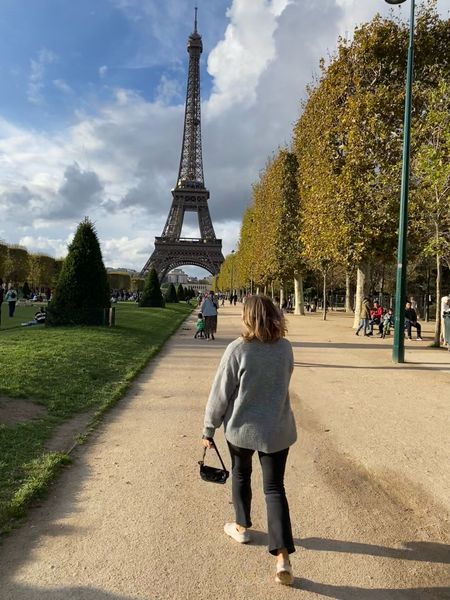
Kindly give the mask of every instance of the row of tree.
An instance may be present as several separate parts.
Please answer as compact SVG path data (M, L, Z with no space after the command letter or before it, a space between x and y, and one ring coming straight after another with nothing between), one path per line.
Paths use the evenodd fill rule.
M1 245L2 253L1 271L7 281L17 282L25 280L22 290L28 289L27 276L34 285L54 286L53 296L47 310L47 324L55 326L62 325L104 325L106 312L110 307L110 297L112 289L122 289L129 290L132 285L136 286L136 291L140 292L140 306L164 307L166 303L176 303L182 301L187 301L197 295L192 288L185 288L179 283L177 290L172 283L166 288L163 296L157 272L152 269L145 280L137 278L133 281L129 274L121 272L108 274L104 265L99 241L93 223L87 217L78 227L73 240L69 247L66 259L59 261L45 255L30 255L23 247ZM10 264L14 264L17 270L12 270Z
M220 289L227 289L232 278L235 286L261 288L279 284L281 297L287 282L295 281L297 312L302 312L302 285L304 277L316 272L324 281L338 271L346 288L346 308L350 310L353 296L352 285L356 285L356 323L361 299L369 293L374 272L378 278L377 289L389 283L389 275L394 270L397 241L402 150L405 69L409 29L401 20L376 16L371 22L356 29L352 40L340 39L336 53L328 62L321 61L319 75L309 88L300 116L294 127L291 148L278 150L268 161L253 188L252 202L243 217L238 251L227 258L216 282ZM420 9L417 22L412 140L412 166L409 235L410 277L427 270L435 276L435 303L439 306L443 274L450 266L450 52L450 20L439 18L435 0L428 0ZM437 310L435 342L439 341L440 317Z
M111 272L113 271L107 273L107 278L111 291L122 290L129 292L135 292L140 293L144 292L146 284L146 278L134 277L125 272ZM176 289L173 283L162 287L166 288L161 291L165 299L165 301L170 303L183 301L187 301L196 296L195 291L190 287L184 287L180 283ZM161 290L160 286L156 289Z
M8 245L0 240L0 277L5 281L12 282L18 286L26 282L33 288L44 288L53 287L58 277L62 267L63 259L56 259L45 254L29 253L26 248L18 245Z
M107 275L108 280L111 290L122 290L134 292L142 292L144 285L144 279L137 277L132 277L129 273L123 272L117 271L119 272L108 272Z
M177 303L183 301L187 302L197 296L193 288L184 288L181 282L176 289L173 283L171 283L163 290L161 288L158 275L155 269L153 267L147 275L143 291L140 298L139 303L141 307L164 307L166 303Z

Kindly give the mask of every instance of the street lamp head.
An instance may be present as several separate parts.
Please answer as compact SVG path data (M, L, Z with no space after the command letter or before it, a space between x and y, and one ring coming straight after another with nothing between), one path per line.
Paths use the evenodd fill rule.
M385 0L388 4L393 5L399 5L405 2L407 0Z

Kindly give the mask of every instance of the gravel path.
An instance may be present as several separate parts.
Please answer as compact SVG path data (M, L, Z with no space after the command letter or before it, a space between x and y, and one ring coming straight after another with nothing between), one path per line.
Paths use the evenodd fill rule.
M215 369L226 344L239 334L239 308L224 307L219 316L219 339L214 342L193 339L193 317L170 341L86 445L76 449L74 464L63 473L42 505L34 509L25 525L4 540L0 548L1 600L196 600L202 598L260 600L333 598L344 600L438 600L450 598L449 463L450 353L428 350L425 343L409 343L408 365L394 367L390 361L390 341L354 337L347 316L332 314L324 324L318 314L289 319L289 336L294 346L296 366L292 383L293 404L299 425L299 441L291 451L286 480L297 551L292 560L297 577L293 590L273 584L273 558L266 552L265 511L258 466L254 474L254 542L240 547L222 533L223 521L233 518L229 487L200 482L196 463L201 454L199 442L204 406ZM222 432L216 439L226 455Z

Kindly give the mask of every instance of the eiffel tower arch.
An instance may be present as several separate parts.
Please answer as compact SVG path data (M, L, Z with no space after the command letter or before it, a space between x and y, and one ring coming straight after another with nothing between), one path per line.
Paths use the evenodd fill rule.
M155 238L155 249L142 270L141 277L145 275L153 266L162 280L171 269L185 265L191 265L203 268L213 275L217 275L224 260L222 252L222 240L216 238L209 210L208 202L210 195L205 186L204 179L202 153L201 124L200 63L200 57L203 50L202 39L197 30L197 9L195 9L194 31L188 38L187 49L189 56L189 64L182 148L177 183L172 192L172 203L162 235ZM196 212L198 219L200 238L181 238L185 212Z

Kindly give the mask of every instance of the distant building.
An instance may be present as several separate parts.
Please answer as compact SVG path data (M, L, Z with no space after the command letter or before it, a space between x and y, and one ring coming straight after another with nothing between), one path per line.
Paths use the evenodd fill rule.
M170 285L170 283L175 284L182 284L184 285L188 283L189 279L188 275L181 269L174 269L174 270L170 272L167 276L167 281Z
M212 283L213 277L204 278L200 280L196 277L191 277L193 278L189 278L189 282L188 282L187 286L197 292L203 293L208 292L212 289Z
M196 292L204 293L205 292L209 292L211 289L211 284L192 282L187 283L187 287L191 288Z
M130 275L132 277L136 277L139 275L137 271L133 269L126 268L122 268L106 267L106 270L109 274L109 272L120 273L126 273Z

